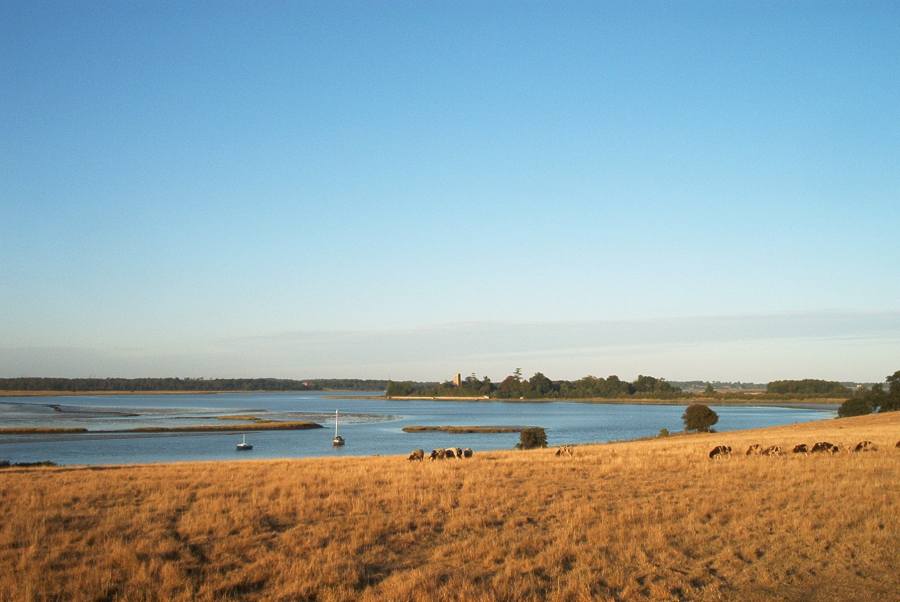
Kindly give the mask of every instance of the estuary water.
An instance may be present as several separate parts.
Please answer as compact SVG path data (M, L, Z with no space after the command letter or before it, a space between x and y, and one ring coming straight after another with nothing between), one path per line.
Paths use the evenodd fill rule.
M208 460L224 460L323 456L404 454L415 448L470 447L476 450L513 448L518 439L518 433L485 434L405 433L402 428L409 425L498 425L539 426L546 429L550 445L618 440L656 435L662 427L679 432L684 405L599 404L571 402L411 401L371 399L381 392L361 393L251 393L29 397L0 398L0 427L23 427L86 428L90 431L112 431L143 427L165 427L227 423L218 417L239 414L275 420L312 420L327 428L296 431L247 431L247 441L255 446L251 452L236 452L241 432L191 433L113 433L0 435L0 459L21 462L49 460L61 464L118 464ZM756 406L712 406L720 416L716 428L719 432L832 418L837 414L831 409ZM341 410L340 430L347 443L343 448L332 448L335 409Z

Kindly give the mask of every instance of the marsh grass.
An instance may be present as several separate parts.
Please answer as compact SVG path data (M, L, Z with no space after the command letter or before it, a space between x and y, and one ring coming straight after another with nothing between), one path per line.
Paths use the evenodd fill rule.
M464 434L479 433L513 433L520 432L525 429L530 428L525 426L451 426L411 425L402 428L403 432L444 432Z
M89 429L77 427L70 428L42 427L0 427L0 435L5 434L63 434L84 433L88 432Z
M409 462L399 457L150 465L133 467L12 469L0 475L0 600L509 600L889 600L900 592L900 451L893 446L900 437L900 412L744 432L696 435L575 448L575 458L555 458L553 449L478 453L468 462ZM881 449L875 453L773 457L743 456L750 442L784 447L824 440L845 445L871 439ZM734 458L708 461L707 450L719 443L733 446Z

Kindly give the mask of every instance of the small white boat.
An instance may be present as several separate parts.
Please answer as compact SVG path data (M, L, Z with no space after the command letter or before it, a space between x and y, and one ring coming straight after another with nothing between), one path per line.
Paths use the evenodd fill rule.
M236 451L248 451L253 449L253 445L246 442L246 436L244 433L242 436L242 441L236 445Z
M338 426L339 416L338 411L336 408L335 417L335 434L332 440L333 446L338 447L345 445L345 439L338 434Z

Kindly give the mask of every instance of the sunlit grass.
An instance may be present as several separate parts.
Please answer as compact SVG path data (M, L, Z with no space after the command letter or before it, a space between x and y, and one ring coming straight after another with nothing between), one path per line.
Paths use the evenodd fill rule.
M468 461L408 462L402 457L353 458L181 464L75 469L10 469L0 474L0 600L212 600L235 599L298 600L703 600L891 600L900 592L900 448L900 413L739 432L678 437L575 448L575 457L555 457L553 449L518 452L478 452ZM880 446L874 453L770 457L742 455L749 443L785 447L824 440L848 446L866 438ZM713 444L730 444L736 452L730 460L710 461L706 456Z

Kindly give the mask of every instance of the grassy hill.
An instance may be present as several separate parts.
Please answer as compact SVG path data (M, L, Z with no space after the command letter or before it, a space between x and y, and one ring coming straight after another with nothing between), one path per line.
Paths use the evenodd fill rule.
M589 600L893 600L900 589L900 471L900 412L766 429L577 447L575 458L556 457L552 450L477 453L472 460L414 463L395 457L152 465L132 467L10 469L0 472L0 599L169 600ZM881 448L873 453L749 458L742 453L750 443L787 446L824 440L848 445L867 438ZM710 462L706 452L721 442L736 448L734 458Z

